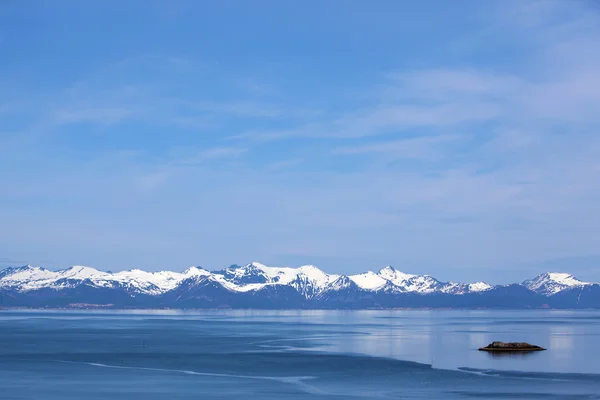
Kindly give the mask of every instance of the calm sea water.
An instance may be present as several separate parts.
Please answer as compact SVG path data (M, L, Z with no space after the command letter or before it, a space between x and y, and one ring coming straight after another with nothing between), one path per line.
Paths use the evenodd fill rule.
M241 399L471 399L600 399L600 312L513 311L509 312L464 311L330 311L78 312L0 311L0 399ZM549 351L517 356L495 357L475 349L495 340L527 341L546 347Z

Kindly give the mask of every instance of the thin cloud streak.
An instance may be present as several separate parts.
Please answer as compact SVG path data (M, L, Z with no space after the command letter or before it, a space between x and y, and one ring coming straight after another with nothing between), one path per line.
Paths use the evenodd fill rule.
M334 148L332 153L344 155L361 154L386 155L396 158L411 159L415 160L437 158L443 153L442 147L446 144L459 140L460 136L447 136L420 137L388 141L356 146L347 146Z
M245 148L223 147L218 147L202 150L197 152L191 157L172 161L173 164L182 165L192 165L199 164L216 160L230 158L236 158L242 155L249 150Z

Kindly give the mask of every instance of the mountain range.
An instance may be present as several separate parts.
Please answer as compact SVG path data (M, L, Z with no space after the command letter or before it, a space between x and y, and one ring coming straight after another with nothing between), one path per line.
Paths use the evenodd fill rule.
M400 272L389 265L377 272L370 271L353 275L328 274L311 265L294 268L270 267L254 262L243 266L233 265L223 270L209 271L200 267L191 267L182 272L161 271L149 272L137 269L113 273L82 266L76 266L58 271L29 266L0 270L0 307L69 308L103 307L108 308L247 308L270 309L378 309L401 308L493 308L497 309L554 308L561 309L584 308L600 308L600 284L581 281L568 273L546 273L518 284L502 285L491 285L484 282L466 283L442 282L428 275L414 275Z

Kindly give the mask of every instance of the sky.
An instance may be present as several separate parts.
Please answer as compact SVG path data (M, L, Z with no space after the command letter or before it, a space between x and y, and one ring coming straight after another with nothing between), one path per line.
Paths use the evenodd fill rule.
M0 266L31 264L56 269L80 264L113 271L126 269L181 270L193 264L213 269L256 261L275 266L315 265L331 273L355 273L391 265L407 273L426 273L443 280L506 282L525 279L547 270L568 271L583 279L600 281L600 3L591 0L349 1L225 0L217 2L179 1L79 1L3 0L0 11Z

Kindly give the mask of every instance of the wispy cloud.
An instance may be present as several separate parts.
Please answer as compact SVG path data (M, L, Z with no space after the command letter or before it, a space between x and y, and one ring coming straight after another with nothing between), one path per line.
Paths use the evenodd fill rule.
M365 144L357 146L346 146L338 147L333 149L333 154L365 154L382 155L398 159L431 159L438 158L444 153L442 147L446 144L459 140L458 136L443 135L445 136L422 137L401 139L374 143Z
M292 158L284 160L271 162L269 162L264 166L266 170L278 172L276 171L283 171L291 167L301 165L305 160L302 158Z
M499 109L492 103L476 103L474 104L448 104L416 106L407 104L393 105L386 104L363 110L358 110L329 121L311 123L297 128L266 131L250 131L234 136L233 139L246 139L262 141L277 140L292 138L335 138L339 139L350 138L360 138L393 133L401 133L414 128L447 128L469 123L489 121L496 118L499 114Z
M389 74L390 84L383 93L389 95L393 94L396 98L405 99L421 99L444 102L453 101L460 100L468 96L482 96L481 99L497 99L515 92L523 83L519 78L509 75L501 75L475 69L441 69L435 68L405 72L397 72Z
M177 159L173 161L174 164L185 165L192 165L204 163L222 159L227 159L236 158L242 155L249 150L245 148L229 147L216 147L193 152L193 154L189 157ZM192 153L192 149L186 149L185 153Z
M275 106L254 101L235 101L222 103L208 102L200 102L193 104L193 107L206 112L216 113L245 118L249 117L266 118L277 118L286 114L286 110L280 107Z
M169 121L174 124L185 128L200 129L217 128L218 124L214 117L207 115L196 115L194 116L175 116L170 118Z

